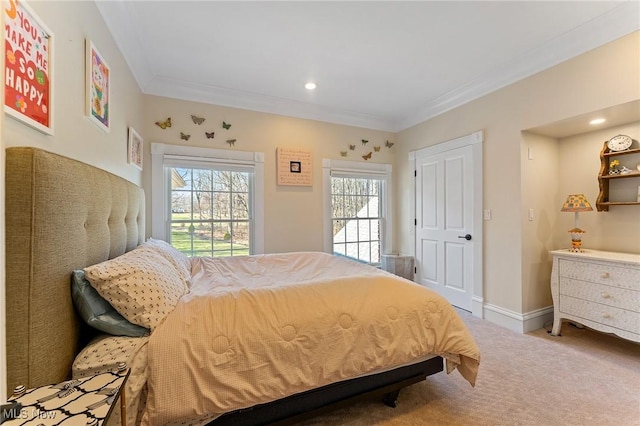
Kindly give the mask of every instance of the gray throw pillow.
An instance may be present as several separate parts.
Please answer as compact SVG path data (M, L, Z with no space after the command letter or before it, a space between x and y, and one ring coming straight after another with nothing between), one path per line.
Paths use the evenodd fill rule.
M138 325L133 324L127 320L121 315L94 289L86 278L83 270L73 270L71 278L72 296L74 304L80 315L87 324L94 328L111 335L137 337L149 335L149 330Z

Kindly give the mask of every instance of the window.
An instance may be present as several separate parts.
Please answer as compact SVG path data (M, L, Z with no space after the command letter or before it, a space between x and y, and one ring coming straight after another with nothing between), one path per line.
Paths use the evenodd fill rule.
M381 254L389 252L390 238L390 226L388 226L390 210L388 206L390 182L391 166L383 164L374 164L326 159L323 165L325 185L325 215L329 220L325 219L325 251L345 256L374 265L380 264Z
M154 237L170 242L177 249L190 256L233 256L263 253L263 154L158 144L152 144L152 188L153 192L152 233Z

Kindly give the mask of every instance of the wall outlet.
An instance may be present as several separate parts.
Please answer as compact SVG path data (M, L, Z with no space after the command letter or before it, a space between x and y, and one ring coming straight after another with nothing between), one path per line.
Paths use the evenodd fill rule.
M528 219L529 221L533 221L534 219L534 211L533 209L529 209L528 212Z
M491 220L492 216L492 213L490 209L485 209L483 212L483 216L484 220ZM640 193L639 194L640 196Z

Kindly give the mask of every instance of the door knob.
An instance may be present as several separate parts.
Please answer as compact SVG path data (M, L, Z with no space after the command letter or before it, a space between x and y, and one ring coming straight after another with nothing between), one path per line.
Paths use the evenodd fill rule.
M472 239L472 236L469 234L467 234L463 236L458 236L458 238L463 238L467 240L468 241Z

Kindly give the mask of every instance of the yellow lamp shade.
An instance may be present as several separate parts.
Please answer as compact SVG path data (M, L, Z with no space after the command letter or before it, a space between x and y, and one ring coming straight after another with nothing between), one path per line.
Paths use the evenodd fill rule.
M593 209L592 207L584 195L585 194L572 194L567 197L567 199L562 207L561 211L566 212L573 212L592 211Z

